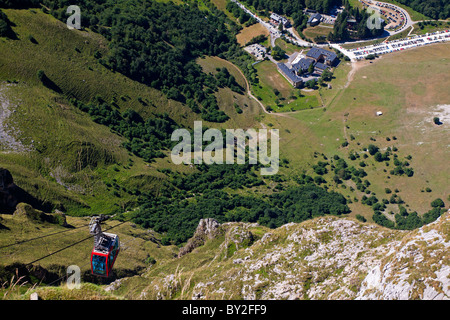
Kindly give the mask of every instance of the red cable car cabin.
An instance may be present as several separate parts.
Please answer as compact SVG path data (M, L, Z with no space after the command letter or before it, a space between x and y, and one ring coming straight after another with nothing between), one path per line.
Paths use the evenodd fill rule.
M91 270L92 274L104 277L109 277L115 261L120 249L119 241L119 237L115 234L105 233L101 233L95 244L91 254Z

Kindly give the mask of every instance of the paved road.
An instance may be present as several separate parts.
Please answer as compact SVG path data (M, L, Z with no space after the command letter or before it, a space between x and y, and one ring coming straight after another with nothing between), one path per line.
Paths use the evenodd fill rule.
M402 15L404 19L404 23L400 29L394 31L390 31L386 30L389 34L391 36L399 33L402 32L408 28L409 28L416 22L413 22L408 12L404 9L400 7L390 3L381 2L381 1L364 0L362 1L360 0L360 2L368 4L369 7L378 11L378 10L382 10L384 7L382 6L388 6L388 8L393 9L397 11Z
M435 37L421 36L417 36L411 40L405 39L391 41L376 45L349 50L342 47L343 44L352 43L365 42L369 40L367 39L359 41L352 41L341 43L332 43L320 45L314 44L314 46L322 47L331 45L330 46L340 51L349 57L353 61L359 60L370 54L383 54L437 42L450 41L450 33L446 32L443 34L438 34L437 38ZM390 36L401 32L413 26L416 22L412 21L411 17L406 10L393 4L370 0L361 0L359 1L367 4L378 11L384 5L388 5L393 9L397 10L403 15L405 22L401 28L395 31L386 31ZM270 38L272 47L276 46L274 41L282 35L278 28L263 20L244 6L244 5L237 0L232 0L247 13L254 18L268 30L270 34ZM291 28L286 28L287 33L286 37L295 44L301 46L312 47L313 44L298 37L295 33L292 26ZM275 62L270 55L268 58Z
M234 2L238 5L238 6L251 16L256 19L258 23L262 24L269 32L270 33L271 45L273 48L275 45L275 41L276 39L281 37L282 33L279 31L278 27L276 27L265 21L257 15L252 12L241 3L237 0L230 0ZM296 35L293 31L293 30L292 26L291 28L287 28L286 30L289 34L286 36L292 41L297 44L301 46L311 46L310 42L305 41L297 36Z
M434 43L445 42L450 41L450 30L445 31L439 31L432 33L419 36L415 36L407 39L400 39L367 46L354 49L346 49L341 46L341 44L331 44L331 46L339 50L349 57L351 61L355 61L363 59L367 56L371 54L376 54L380 55L397 51L400 51L412 48L426 45Z

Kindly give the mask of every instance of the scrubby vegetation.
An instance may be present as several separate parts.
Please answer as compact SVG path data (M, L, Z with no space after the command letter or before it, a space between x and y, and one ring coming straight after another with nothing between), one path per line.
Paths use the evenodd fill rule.
M233 221L256 222L262 225L274 228L289 222L300 222L315 217L329 214L336 215L342 215L350 212L345 197L335 192L329 192L315 184L310 176L303 175L297 179L298 185L268 196L244 195L224 192L222 188L226 187L236 190L259 185L265 183L260 179L255 177L250 166L234 165L204 166L202 173L184 177L174 172L175 186L181 189L169 188L161 194L156 197L150 194L142 196L142 206L135 221L146 228L151 228L158 232L166 233L163 243L180 244L192 236L201 218L214 218L221 222Z
M149 162L156 158L165 156L161 150L168 149L172 144L170 137L172 133L179 126L166 114L148 118L144 120L139 113L131 109L121 112L98 97L97 103L85 104L76 100L72 100L73 104L83 111L87 112L95 122L107 126L117 133L128 139L123 145L127 150Z
M257 82L256 71L251 67L252 58L240 48L235 39L236 28L229 29L226 25L236 25L214 6L210 6L208 11L201 10L194 2L189 5L177 5L172 2L165 3L130 0L117 1L113 4L107 2L101 4L91 0L85 0L83 4L82 24L82 28L88 28L100 33L110 41L110 50L106 56L99 58L99 61L107 67L128 76L132 79L162 91L170 98L185 103L196 112L200 112L203 119L212 122L223 122L230 119L223 111L219 110L216 98L213 94L218 85L212 77L203 73L200 66L195 62L196 58L206 55L223 57L237 64L251 82ZM65 11L70 3L66 1L44 1L53 16L63 21L67 18Z

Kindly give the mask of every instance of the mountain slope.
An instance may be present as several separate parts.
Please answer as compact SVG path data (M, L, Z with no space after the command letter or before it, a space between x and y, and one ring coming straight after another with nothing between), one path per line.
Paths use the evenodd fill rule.
M213 233L216 237L183 256L150 268L140 276L118 280L106 289L128 299L450 299L449 285L450 263L449 251L450 239L450 215L448 211L436 221L415 231L392 230L371 224L364 224L347 218L323 217L297 224L291 223L271 231L255 224L232 223L222 224Z
M70 99L75 99L85 104L91 103L98 104L103 101L111 105L115 112L123 113L130 109L139 113L144 120L155 115L166 114L181 126L191 127L197 116L189 107L166 97L163 93L106 68L95 58L108 52L108 41L99 34L91 31L69 30L65 24L39 10L3 9L11 23L16 39L0 38L0 128L5 137L0 144L0 167L8 168L15 178L17 184L42 202L50 203L49 208L57 207L67 210L68 214L84 215L116 213L136 206L138 192L156 192L166 177L158 169L175 167L167 159L157 159L150 165L121 146L127 139L113 132L106 126L94 122L89 114L78 109ZM232 118L219 126L230 127L248 127L255 123L254 116L261 111L256 103L245 95L234 92L224 86L216 92L221 107ZM49 83L42 83L37 74L42 69ZM237 114L233 102L243 106L243 114ZM178 166L177 170L187 170Z

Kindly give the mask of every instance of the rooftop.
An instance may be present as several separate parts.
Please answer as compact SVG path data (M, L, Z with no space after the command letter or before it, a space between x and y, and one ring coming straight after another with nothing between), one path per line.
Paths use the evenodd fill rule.
M294 82L302 82L302 78L296 75L293 69L289 69L284 63L277 63L277 67L282 71L284 75Z
M316 19L319 20L323 17L321 15L320 13L317 13L313 14L309 17L308 22L309 23Z
M328 68L328 66L322 63L318 62L315 64L315 67L321 70L324 70Z
M286 18L279 15L275 13L273 13L270 15L270 19L272 19L279 22L280 21L284 23L282 24L286 24L289 21Z
M314 60L310 58L302 58L301 60L294 64L292 66L293 69L298 72L300 69L301 68L303 70L308 70L309 66L314 62Z
M328 60L332 62L337 58L337 56L335 52L331 51L316 47L314 47L310 49L306 55L306 56L314 59L318 59L322 54L324 56L325 60Z

